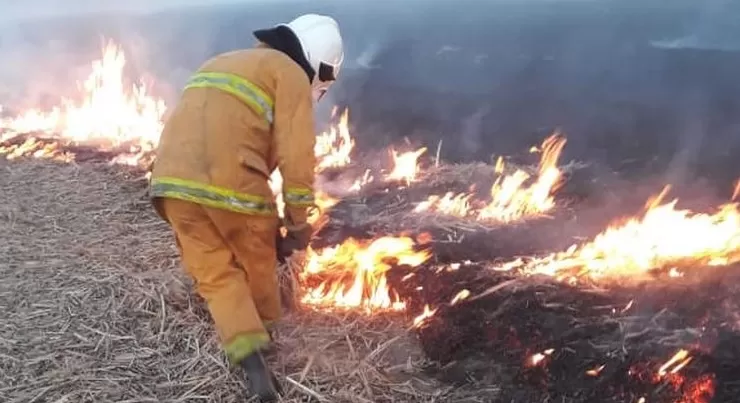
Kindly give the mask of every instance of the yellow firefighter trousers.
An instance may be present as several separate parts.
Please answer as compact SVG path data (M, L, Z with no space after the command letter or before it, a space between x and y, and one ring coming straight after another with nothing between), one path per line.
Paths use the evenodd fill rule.
M209 208L190 202L173 199L164 198L155 200L156 209L169 223L174 231L183 266L195 281L198 293L205 299L229 360L235 363L268 344L270 338L264 326L279 319L282 312L276 266L276 234L278 222L277 218L247 215L224 210Z

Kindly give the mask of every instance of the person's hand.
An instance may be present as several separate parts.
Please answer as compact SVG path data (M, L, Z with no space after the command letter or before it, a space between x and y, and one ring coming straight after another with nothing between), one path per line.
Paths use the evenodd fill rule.
M286 227L287 233L279 242L278 248L280 255L286 257L292 255L292 252L304 250L308 247L313 233L313 230L310 224L304 224L300 226L296 226Z

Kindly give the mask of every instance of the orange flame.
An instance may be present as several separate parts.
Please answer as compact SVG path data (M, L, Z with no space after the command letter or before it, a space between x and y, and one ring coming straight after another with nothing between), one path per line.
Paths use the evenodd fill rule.
M45 142L40 140L35 137L27 137L23 143L4 146L0 146L0 155L5 155L7 160L12 160L26 156L41 159L49 159L68 163L74 161L75 158L74 154L64 151L62 147L57 143L53 142ZM16 136L6 136L4 140L0 137L0 144Z
M419 171L418 162L418 158L426 152L427 148L423 147L414 151L399 153L393 149L390 150L393 162L393 168L390 173L386 176L386 180L403 182L408 185L416 180Z
M556 133L544 140L541 147L542 153L537 176L532 183L530 174L522 170L517 170L509 175L503 175L505 164L502 157L497 159L495 171L498 175L490 191L491 200L480 208L474 207L473 194L459 193L461 194L448 193L443 196L431 196L425 201L417 205L415 212L433 211L441 214L452 215L460 217L474 217L478 220L483 221L512 222L527 217L538 215L551 210L555 205L553 195L560 183L562 174L557 167L557 162L566 142L565 138Z
M587 375L595 377L599 375L603 370L606 366L607 365L601 365L597 367L586 371L586 373Z
M450 303L450 305L454 305L468 298L471 294L469 290L465 289L463 289L454 296Z
M348 109L345 109L340 118L339 123L331 126L329 130L318 135L315 150L317 159L316 172L320 172L326 168L346 166L351 163L351 152L354 146L354 141L349 133L348 124ZM283 178L278 168L272 174L269 181L271 189L275 197L280 217L284 217L284 202L282 196L282 190ZM309 218L310 223L316 223L321 216L321 211L329 208L335 205L339 200L319 191L315 194L316 200L316 204L319 209L313 211ZM362 184L356 181L356 186L359 188ZM333 116L336 112L336 107L333 113Z
M528 357L527 361L525 365L530 367L544 364L546 359L554 353L555 349L548 349L540 353L536 353Z
M526 262L522 260L500 266L509 269L517 269L527 273L545 274L572 281L582 277L595 278L634 278L655 270L666 270L671 277L681 275L677 267L726 265L740 261L740 211L736 203L723 204L714 214L699 213L676 209L677 200L662 204L660 195L648 201L647 209L641 217L636 217L611 226L588 243L572 246L566 250Z
M49 111L34 109L28 110L16 117L0 119L0 143L7 141L20 134L38 133L53 141L42 142L32 137L26 139L22 144L0 147L0 153L10 159L25 156L40 158L52 158L68 162L74 160L74 155L60 151L65 145L90 145L105 149L118 150L122 145L127 148L111 162L138 166L147 155L154 151L159 141L166 106L163 100L148 96L147 87L142 83L129 88L125 85L124 70L126 59L123 50L113 42L108 42L102 52L102 58L91 63L92 72L82 86L84 99L80 104L68 99L61 99L61 105ZM348 110L344 109L338 124L331 127L329 131L318 135L315 150L318 159L317 170L348 165L354 144L348 129ZM278 172L273 177L273 183L282 184Z
M687 377L680 373L692 360L690 352L684 349L680 349L653 373L649 375L650 379L656 384L666 385L682 395L675 403L708 403L712 398L715 392L715 381L713 375L704 375L697 377ZM630 368L630 374L643 377L645 368ZM639 400L645 402L645 397Z
M397 260L397 264L417 266L425 262L431 255L426 251L414 251L415 241L408 237L394 237L388 236L369 241L360 241L351 238L339 245L319 250L308 249L305 268L300 276L306 290L301 302L309 305L333 308L362 308L369 311L380 309L402 310L406 306L387 285L386 273L391 267L390 260Z
M433 211L442 214L463 217L468 216L472 209L470 202L474 195L462 193L456 194L452 192L448 192L442 197L435 195L429 196L427 200L420 203L415 207L414 212Z
M313 224L317 222L326 210L337 204L339 200L321 191L314 191L315 201L317 209L312 209L308 219L309 223ZM285 205L282 194L282 187L283 179L278 169L276 169L271 176L269 182L272 192L273 192L278 209L278 214L280 218L284 218L284 211Z
M366 185L374 180L374 178L371 174L371 172L368 168L364 173L362 177L355 180L351 186L349 187L348 191L353 192L357 192L363 188Z
M350 164L351 160L351 153L354 148L355 142L350 134L348 124L348 116L349 110L345 108L341 115L339 123L332 126L328 132L324 132L318 135L315 148L315 153L318 159L317 168L319 172L327 168L336 167L342 167ZM336 106L332 113L333 117L336 113Z
M121 164L142 165L156 148L163 126L163 118L166 108L164 101L148 96L146 86L139 84L127 89L125 84L124 71L126 60L123 50L113 42L108 42L103 50L102 59L92 62L92 72L83 85L84 99L79 105L68 99L63 99L60 106L46 112L34 108L14 118L0 119L0 144L23 133L41 133L47 140L43 141L35 137L29 137L19 144L0 146L0 153L11 159L26 156L72 162L76 156L63 150L66 145L89 145L108 150L123 150L111 162ZM348 124L348 110L344 109L338 124L318 136L315 151L318 159L317 171L349 164L354 142L349 133ZM270 185L276 195L281 214L283 206L281 192L282 178L276 169L271 178ZM317 191L317 205L320 209L331 207L337 200ZM315 212L311 217L312 222L317 221L321 214Z
M420 327L430 318L436 313L437 309L431 309L429 305L425 305L423 310L422 313L415 317L412 322L414 327Z
M658 373L659 376L664 376L669 373L674 374L678 372L682 369L692 361L692 357L689 355L689 351L681 349L673 355L670 359L659 368Z
M127 89L124 78L125 56L122 50L112 42L108 42L103 51L102 59L92 62L92 73L83 84L84 100L78 104L68 99L61 99L61 106L54 108L50 111L31 109L19 116L0 120L0 131L19 134L37 132L66 144L94 144L112 149L125 145L131 147L130 153L126 153L116 162L134 164L138 162L137 156L152 151L156 147L163 125L162 119L166 108L164 101L149 96L145 84L137 84ZM34 157L43 157L52 150L34 149ZM12 150L0 150L5 153L13 152L16 156L24 151L17 147Z

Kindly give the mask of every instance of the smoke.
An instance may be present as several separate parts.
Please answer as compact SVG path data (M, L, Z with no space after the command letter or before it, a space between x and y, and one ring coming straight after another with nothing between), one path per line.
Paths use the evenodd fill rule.
M99 53L103 36L123 44L133 76L148 76L171 105L184 81L204 60L218 53L253 45L251 31L289 20L304 12L329 13L339 21L345 38L346 62L338 81L318 109L319 121L327 119L334 105L349 106L351 122L360 150L386 147L407 137L433 148L442 140L441 158L454 161L487 160L492 155L523 153L557 128L570 138L563 158L600 163L603 170L639 175L646 171L663 173L671 180L702 175L732 181L740 170L735 156L740 152L740 79L740 54L731 51L738 36L736 10L727 0L709 2L612 0L580 1L426 1L386 2L229 0L129 1L124 3L38 0L5 6L0 22L0 105L34 104L69 93L82 72ZM694 36L696 46L667 46L655 42Z
M344 78L342 102L355 106L354 124L380 136L364 140L376 146L416 133L427 136L420 141L432 146L444 137L443 158L450 160L486 159L489 155L521 153L558 128L569 137L565 158L604 164L604 169L638 177L663 171L666 181L690 180L697 176L711 176L724 186L740 174L740 165L733 157L740 149L737 109L740 105L739 54L723 52L655 48L653 41L655 37L669 37L694 24L699 13L705 27L713 26L715 38L737 39L729 24L711 25L722 11L700 13L703 3L651 3L596 1L587 3L561 2L554 4L496 4L452 10L441 4L417 10L417 17L401 22L384 21L383 31L392 32L392 40L384 42L370 65L375 67ZM373 36L367 29L362 35Z
M713 50L735 52L740 51L740 20L736 17L740 11L740 3L733 0L707 0L702 2L702 8L697 14L695 22L690 23L681 35L675 38L655 40L650 43L654 46L669 49L686 49Z
M138 0L129 0L125 2L103 2L96 0L32 0L25 2L9 2L3 6L3 12L0 16L0 22L17 21L24 21L38 19L45 19L78 15L92 15L104 13L115 14L145 14L172 9L180 9L184 7L204 6L239 5L264 3L269 0L160 0L156 1ZM274 3L282 0L271 0Z
M460 132L460 148L462 152L468 155L476 155L482 144L483 126L483 119L485 115L489 113L490 108L486 105L483 105L470 116L463 120Z
M208 57L220 50L214 43L218 41L223 22L228 22L228 18L219 18L220 21L209 21L208 10L215 9L228 16L229 7L259 7L267 3L262 0L165 0L154 2L135 0L124 2L100 2L89 0L34 0L5 5L0 16L0 57L4 62L0 69L0 104L11 110L32 107L48 107L58 104L59 100L79 93L79 84L90 73L90 63L101 56L102 49L109 39L121 46L125 52L129 77L153 85L157 93L173 103L181 85L192 71ZM244 35L242 47L250 45L254 40Z

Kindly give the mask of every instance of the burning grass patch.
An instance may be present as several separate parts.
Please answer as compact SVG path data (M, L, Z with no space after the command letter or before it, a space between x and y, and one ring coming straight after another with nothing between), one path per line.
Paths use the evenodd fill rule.
M550 212L523 218L512 222L478 221L469 218L429 211L425 212L414 212L415 207L431 194L442 194L446 191L456 193L466 192L471 188L471 183L478 184L478 194L484 199L486 191L480 191L489 187L495 175L495 166L481 163L465 164L443 165L426 171L421 179L408 186L395 183L379 183L369 184L356 195L342 199L327 212L328 219L317 235L314 246L320 248L339 244L349 237L368 239L395 234L429 234L431 242L434 246L434 260L444 262L454 262L463 260L482 261L534 254L567 247L579 239L595 235L608 224L611 217L604 214L604 208L576 210L575 205L579 200L570 192L557 193L557 206ZM585 167L581 164L572 163L561 168L565 176L574 175ZM510 165L510 169L536 173L536 167Z
M29 157L67 163L109 163L132 166L147 166L154 160L154 152L142 150L140 145L134 142L119 144L107 144L103 141L96 142L91 140L78 144L67 139L57 138L41 133L36 136L31 133L20 134L4 133L0 129L0 157L10 161L24 157Z

